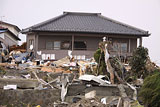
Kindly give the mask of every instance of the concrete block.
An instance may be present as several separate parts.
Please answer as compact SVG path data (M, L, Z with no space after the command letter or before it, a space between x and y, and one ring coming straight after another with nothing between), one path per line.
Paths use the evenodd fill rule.
M96 97L96 91L94 90L92 91L91 91L85 94L85 98L87 99L91 99Z

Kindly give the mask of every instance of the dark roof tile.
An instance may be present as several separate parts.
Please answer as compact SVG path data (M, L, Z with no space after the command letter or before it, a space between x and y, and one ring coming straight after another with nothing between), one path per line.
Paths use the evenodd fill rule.
M99 13L84 13L68 12L64 12L64 14L54 18L41 23L30 27L23 30L22 29L22 33L26 33L30 31L50 31L55 32L53 31L74 32L81 32L94 33L98 33L115 34L123 34L136 35L149 36L148 32L134 27L117 21L111 19L103 16Z

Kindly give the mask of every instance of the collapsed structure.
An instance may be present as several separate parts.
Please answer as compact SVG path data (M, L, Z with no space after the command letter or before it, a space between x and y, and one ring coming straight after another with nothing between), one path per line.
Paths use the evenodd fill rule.
M0 22L0 43L3 43L5 46L7 48L11 46L16 45L17 46L18 45L18 41L20 41L20 38L18 36L19 32L21 31L20 28L15 25L1 21Z
M19 39L18 35L21 30L15 25L1 21L0 22L0 53L5 53L1 55L4 56L5 56L10 49L8 48L12 46L16 46L18 45L18 41L20 41L20 37ZM0 62L2 62L2 58L0 54Z
M81 107L79 106L86 107L86 106L107 107L105 106L112 107L116 106L119 107L124 107L137 106L140 104L137 100L137 88L134 86L140 86L143 84L143 80L139 78L139 82L135 84L134 81L126 82L128 81L124 78L131 72L126 69L129 66L124 66L123 62L116 62L120 64L120 71L117 71L115 67L117 64L112 62L112 61L109 57L109 53L108 48L109 42L104 41L100 43L99 48L105 53L106 71L111 75L99 75L97 72L98 64L93 58L85 60L77 60L73 57L71 52L69 51L67 56L59 60L55 61L48 61L44 62L41 60L33 60L29 54L12 51L12 56L17 56L12 59L11 63L0 63L1 68L0 71L0 94L1 92L0 98L1 100L0 105L9 105L11 104L15 106L45 106L50 107L55 106L59 107L63 106L67 106L71 107L76 106ZM127 71L128 72L123 72L122 68L127 70ZM19 56L15 55L19 53ZM7 103L10 102L10 104Z

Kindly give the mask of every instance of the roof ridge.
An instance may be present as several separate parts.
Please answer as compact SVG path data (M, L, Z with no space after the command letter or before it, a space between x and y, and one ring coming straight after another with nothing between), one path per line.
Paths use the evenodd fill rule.
M95 13L83 12L70 12L64 11L63 14L73 14L78 15L76 14L83 15L101 15L101 13Z
M103 18L117 24L130 28L144 33L148 33L149 32L142 29L135 27L125 23L112 19L102 15L99 15L99 17Z

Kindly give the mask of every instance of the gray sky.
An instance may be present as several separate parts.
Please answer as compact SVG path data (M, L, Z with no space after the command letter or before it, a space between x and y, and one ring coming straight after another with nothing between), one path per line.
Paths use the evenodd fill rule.
M152 35L148 38L144 38L143 41L143 45L149 49L149 55L153 61L160 64L160 0L1 0L0 5L0 18L4 21L6 21L10 23L15 24L21 29L25 28L46 20L54 17L59 15L63 13L63 11L80 12L94 12L101 13L105 16L124 23L134 26L141 29L149 31ZM22 40L24 41L25 40L25 36L20 35Z

